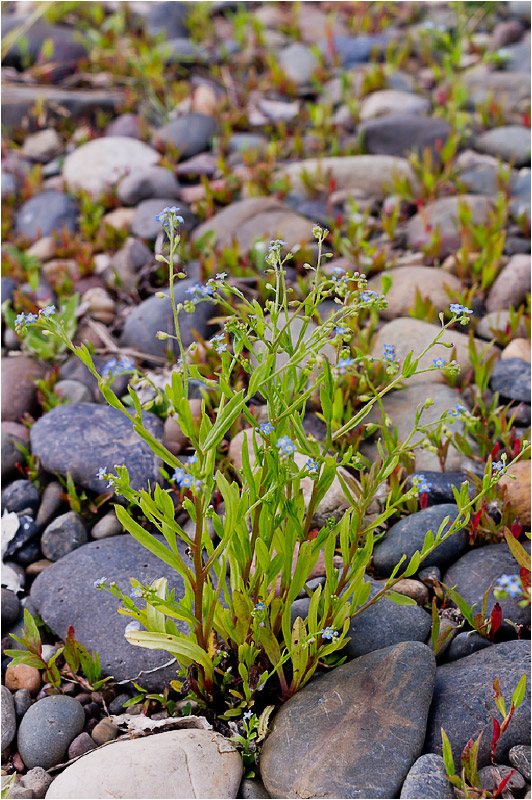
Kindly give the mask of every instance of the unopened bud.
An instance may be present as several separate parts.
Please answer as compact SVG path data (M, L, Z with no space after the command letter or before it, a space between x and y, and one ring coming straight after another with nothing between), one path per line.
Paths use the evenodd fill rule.
M166 296L164 292L157 292L155 296L160 299L165 298Z
M160 340L164 340L170 337L168 335L166 332L159 330L156 334L156 338Z

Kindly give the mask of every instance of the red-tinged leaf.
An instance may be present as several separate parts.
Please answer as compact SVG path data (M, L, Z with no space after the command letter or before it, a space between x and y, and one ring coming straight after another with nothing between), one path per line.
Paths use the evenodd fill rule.
M491 632L492 635L495 635L501 624L502 620L502 610L500 605L497 601L493 608L490 616Z
M491 743L491 757L493 764L495 761L495 751L500 735L500 724L495 718L493 721L493 733Z
M428 502L428 493L424 491L421 495L420 500L420 508L423 509L427 508Z
M461 765L469 782L473 786L478 785L477 762L478 751L482 734L480 734L476 741L469 739L462 753L461 760Z
M506 713L504 699L500 687L499 682L497 677L493 682L494 697L495 703L500 712L503 717L506 717Z
M523 589L525 596L529 596L531 588L531 571L523 566L520 570L520 576Z
M513 457L515 458L519 455L521 447L521 441L519 437L517 437L515 442L514 447Z
M495 789L493 796L495 798L499 797L502 793L506 787L509 781L513 776L516 772L516 770L511 770L511 772L503 778L499 784Z
M520 525L516 519L512 525L510 530L511 534L515 539L519 539L519 537L523 530L523 526Z
M500 443L496 442L490 454L492 458L492 461L496 459L499 453L500 449Z

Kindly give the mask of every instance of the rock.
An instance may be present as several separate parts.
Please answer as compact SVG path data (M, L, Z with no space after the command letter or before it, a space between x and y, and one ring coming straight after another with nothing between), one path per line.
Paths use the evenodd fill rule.
M400 114L403 115L412 114L414 115L423 114L429 111L430 103L426 98L408 91L401 91L390 89L373 91L362 100L360 108L360 120L363 122L367 120L388 115Z
M146 265L151 262L153 258L153 254L143 241L129 236L120 250L112 256L112 260L110 266L105 269L104 276L109 286L113 287L118 286L126 291L130 291L135 288L140 270Z
M255 151L260 154L264 154L266 152L268 141L262 134L243 132L236 132L231 135L228 144L229 153L247 153Z
M94 741L98 745L102 745L117 738L119 731L118 726L112 722L109 718L104 718L93 728L91 735Z
M315 55L309 47L299 42L294 42L277 52L277 63L280 68L288 78L299 86L305 86L311 83L311 80L319 65L318 60Z
M307 198L313 196L309 185L302 176L306 174L311 177L315 175L321 176L321 182L328 186L329 179L334 181L336 191L361 191L367 196L378 200L385 199L396 175L407 180L413 191L417 191L417 180L407 160L386 155L359 155L340 157L334 156L289 163L280 167L277 174L282 178L286 176L290 180L292 191L299 196Z
M427 148L431 148L434 154L438 154L438 148L446 144L450 131L450 125L442 119L432 118L410 113L390 114L366 121L359 126L358 131L362 137L366 151L373 155L407 156L414 151L421 153Z
M238 793L238 798L243 798L246 800L259 800L263 798L269 798L270 796L263 784L261 780L244 778L240 785Z
M36 578L31 589L32 598L41 617L58 636L64 638L69 625L74 621L77 639L89 650L98 652L104 674L113 676L117 680L135 678L141 670L152 670L168 662L170 658L169 653L131 646L123 635L128 620L116 612L120 602L108 592L94 590L94 582L103 576L127 590L131 577L136 577L143 585L163 576L167 578L169 590L175 589L177 599L183 596L184 588L179 574L147 551L129 535L112 537L84 545L54 564ZM142 676L138 681L152 691L162 691L166 683L175 678L175 664ZM186 625L178 621L178 628L183 631L189 630ZM179 543L180 552L183 557L185 547Z
M509 72L497 71L490 71L487 66L483 65L463 74L463 81L469 93L469 104L476 109L487 101L493 101L498 105L505 120L507 119L522 125L522 112L530 101L530 74L521 67L522 71Z
M38 509L40 502L39 492L30 480L16 480L4 489L2 493L2 505L5 510L9 512L20 512L28 510L34 514Z
M531 255L518 254L510 259L509 263L500 273L494 282L489 292L486 304L488 312L507 309L511 306L517 308L524 302L531 289L531 279L530 275L531 265Z
M355 659L377 650L396 645L403 642L424 642L430 632L431 620L430 615L418 606L400 606L384 597L358 616L351 620L348 633L350 640L346 645L343 651L349 659ZM381 583L367 576L371 585L370 598L374 597L383 587Z
M517 20L509 20L504 22L499 22L495 27L492 33L490 42L492 50L497 50L502 47L519 41L523 35L524 29L523 25Z
M143 440L134 432L132 424L121 412L113 408L86 403L76 403L54 408L39 419L31 429L32 454L39 457L42 466L46 471L64 476L70 471L73 480L82 486L98 493L105 491L106 483L98 479L96 474L102 466L112 471L114 464L125 464L128 468L131 486L136 489L146 488L158 480L158 459ZM154 414L146 413L142 415L144 424L157 439L162 437L162 422ZM76 441L76 449L69 446L72 441Z
M65 754L70 743L82 730L85 720L85 716L82 706L73 698L66 695L54 695L39 700L28 710L21 722L18 735L18 749L25 765L30 769L37 766L48 769L64 760Z
M382 575L389 576L404 553L407 557L407 563L417 549L421 552L427 530L432 530L435 537L446 515L451 517L444 530L444 536L458 514L458 507L451 503L429 507L403 518L392 526L382 539L374 545L373 562L377 571ZM461 528L440 545L422 561L424 567L431 566L437 566L441 568L454 561L466 551L470 537L466 528Z
M92 538L98 540L110 537L122 533L123 529L121 524L118 520L114 511L115 510L111 510L95 524L91 532Z
M95 117L98 111L116 112L117 106L125 101L122 91L112 90L103 91L99 90L66 89L45 85L10 86L6 85L2 93L2 123L7 131L20 128L21 119L27 117L30 129L34 130L39 127L35 109L38 105L46 115L49 123L58 122L64 119L65 109L71 121L75 121L82 117Z
M24 445L24 442L16 436L3 430L1 431L1 473L2 483L4 483L18 473L16 465L24 462L24 457L21 451L18 449L17 444Z
M491 642L479 634L475 631L465 631L459 633L452 640L448 649L447 661L454 661L463 658L488 647L492 646Z
M113 120L107 125L104 131L104 136L123 136L131 138L141 139L140 124L140 118L138 114L130 113L124 113Z
M511 312L508 310L492 311L485 315L479 322L476 328L476 335L487 340L493 339L499 343L503 343L506 337L506 333L510 329L511 317ZM526 326L521 322L516 333L521 336L526 335Z
M179 184L173 173L164 167L153 166L140 170L128 175L121 180L117 188L117 196L120 202L127 206L134 206L143 200L154 198L168 198L172 197L176 199L179 197Z
M530 746L524 745L516 745L509 750L509 760L511 765L516 768L526 781L530 782L531 778L531 750Z
M33 381L44 378L46 370L41 364L26 356L3 358L1 363L2 379L2 394L1 413L3 421L16 421L26 413L35 414L37 410L36 393L36 387ZM20 453L18 461L23 457Z
M97 748L97 745L88 733L82 732L72 741L68 749L68 759L70 760L76 758Z
M423 606L429 602L429 594L427 586L421 581L408 578L405 578L398 581L393 587L395 592L415 600L419 606Z
M27 200L15 215L15 229L17 234L33 241L51 235L52 231L60 232L65 228L71 233L75 232L77 228L78 207L75 201L69 196L59 191L49 190L34 195L31 199Z
M439 256L443 257L458 250L460 243L458 233L459 205L466 205L471 213L471 224L478 225L487 223L492 206L489 198L477 195L460 195L440 198L425 207L422 214L417 214L407 223L407 231L408 243L412 248L420 249L431 241L433 231L438 227L441 239ZM430 226L429 231L426 225Z
M105 324L109 324L113 322L115 314L115 302L102 287L95 287L86 291L82 296L81 301L88 304L88 311L92 318Z
M120 207L104 215L102 219L103 225L108 225L116 230L123 231L129 231L133 219L135 215L135 209Z
M530 364L517 358L507 358L495 364L490 380L489 385L493 392L498 392L501 398L508 399L530 403L531 389Z
M132 234L140 238L154 240L162 231L161 223L155 217L166 207L175 205L175 198L171 197L164 197L145 200L138 204L130 224L130 229ZM180 226L180 230L189 233L196 226L197 219L189 207L182 203L180 204L180 213L184 220L184 224Z
M26 689L18 689L13 695L15 710L16 718L20 721L24 715L31 705L32 701L30 692Z
M35 667L21 663L17 664L10 663L6 669L5 678L5 684L7 688L14 692L20 689L27 689L33 695L37 694L41 686L40 671Z
M47 798L91 798L95 796L122 798L142 798L153 795L155 786L158 795L165 797L205 797L236 798L242 774L242 762L239 754L230 741L214 731L189 729L169 731L152 736L121 741L90 754L70 766L54 781L47 794Z
M529 460L516 462L499 481L500 486L506 487L507 497L513 512L518 516L521 523L529 530L531 523L531 501L530 496L531 474L531 462Z
M268 241L278 238L286 240L288 249L313 238L312 231L314 224L293 211L289 207L272 197L255 197L238 201L221 210L211 218L196 228L192 237L193 241L198 241L208 232L214 233L214 242L218 248L229 247L235 239L242 250L250 250L256 241Z
M271 732L264 745L261 757L261 774L269 796L281 798L317 797L388 798L398 796L401 785L412 764L420 753L424 736L426 715L432 694L435 666L433 653L424 645L417 642L408 642L371 653L334 669L331 673L313 680L282 706L274 718ZM374 733L379 730L379 747L375 748Z
M188 14L188 9L186 4L181 2L157 2L150 3L145 22L147 32L153 37L163 34L165 39L169 39L188 36L188 31L186 23L186 18Z
M177 344L172 339L162 340L156 338L157 331L161 330L175 335L172 305L169 299L169 290L165 290L166 300L153 296L142 302L128 315L120 339L120 344L124 347L137 349L147 354L164 358L168 350L178 353ZM208 300L197 304L193 313L180 312L179 317L180 331L184 349L197 340L195 331L206 340L210 337L209 322L215 313L215 305ZM194 285L195 281L188 279L177 282L173 291L176 304L191 299L186 290Z
M53 777L48 774L42 767L35 767L21 778L21 783L24 788L32 790L33 798L45 798L47 790L53 781Z
M158 162L159 156L157 152L144 143L132 138L123 136L96 139L83 144L65 158L63 169L63 177L69 190L83 190L95 197L112 188L123 176L151 166Z
M14 738L16 733L16 721L15 708L12 694L6 686L1 685L1 716L2 720L1 735L1 749L2 755L7 750Z
M529 363L531 359L530 344L529 340L522 338L518 338L511 341L503 351L501 355L501 359L512 359L516 358Z
M411 318L402 317L389 322L378 331L374 339L372 349L372 355L382 357L384 352L384 344L393 344L396 348L397 357L401 363L408 353L413 351L414 356L418 356L434 339L441 330L440 326ZM465 376L472 367L469 352L469 337L458 330L448 330L442 335L440 342L452 344L456 351L455 356L452 349L448 349L439 344L427 352L420 360L419 369L426 369L431 367L434 359L440 357L447 361L455 358L461 368L461 375ZM405 383L409 386L414 384L445 383L445 379L440 369L429 373L408 378ZM485 341L474 338L477 352L481 352L485 347ZM483 357L483 360L500 351L492 347ZM453 406L459 399L455 392L455 402L450 402L449 407Z
M410 309L414 307L417 291L424 300L430 300L438 311L442 310L449 305L449 296L446 290L447 289L457 296L461 293L461 282L458 278L431 267L402 267L382 272L368 281L368 288L381 294L383 293L383 281L384 275L392 280L391 288L386 292L387 307L379 311L379 315L388 320L392 320L398 317L407 316Z
M485 546L469 551L455 562L448 570L442 581L448 586L455 586L458 593L471 607L475 603L480 611L484 592L503 574L519 574L519 567L506 543ZM505 599L498 600L502 610L502 621L500 631L505 635L512 635L513 628L504 620L509 619L517 624L529 625L529 610L519 607L519 597L513 598L509 596ZM488 617L497 599L491 589L487 599L486 613Z
M98 388L98 381L89 371L87 367L76 356L72 356L59 366L59 376L61 380L73 380L78 381L85 385L91 392L93 398L101 401L101 395ZM111 383L111 388L119 397L126 393L130 377L128 373L116 377ZM93 355L93 362L98 372L101 374L109 360L109 356L103 356ZM115 357L119 358L123 354L117 353Z
M513 219L517 220L524 215L525 219L530 220L531 216L531 200L530 169L522 169L513 185L510 203L510 212ZM530 254L530 242L522 238L508 237L505 244L504 252L511 255L518 254Z
M17 561L22 548L23 548L33 539L38 535L39 529L31 516L19 515L19 526L14 536L9 541L5 547L3 556L6 558L10 558L14 556Z
M72 380L59 380L54 387L54 392L64 400L66 400L71 403L89 402L93 402L93 397L90 391L85 385L78 381Z
M8 627L14 624L18 618L20 613L20 602L16 594L12 591L2 587L1 592L1 618L2 626Z
M9 792L9 800L22 800L28 798L33 798L33 792L29 789L22 787L18 774L13 785ZM16 753L13 758L13 766L23 768L23 765L19 758L18 754ZM2 777L2 789L6 779Z
M122 693L114 698L108 706L110 713L114 715L122 714L125 710L124 706L131 698L130 694Z
M66 76L74 70L77 62L86 55L86 48L80 41L75 39L71 28L63 25L51 25L42 19L32 20L29 15L6 14L2 15L2 35L5 36L10 32L22 25L25 27L24 44L17 37L6 55L3 64L23 70L28 67L27 60L31 64L35 62L42 53L42 47L46 40L51 40L53 44L54 62L63 68L62 75Z
M504 125L484 132L475 138L475 149L481 152L498 157L506 161L510 161L517 167L530 165L530 129L522 125Z
M525 787L525 782L523 776L508 766L500 764L494 765L493 764L479 769L479 776L481 787L491 792L496 791L501 781L510 774L512 774L505 786L507 791L514 792L519 791Z
M196 112L191 112L171 121L155 132L153 139L156 146L172 145L177 150L179 160L184 160L209 149L210 142L217 130L217 125L212 116Z
M61 496L63 493L63 486L57 481L53 481L45 487L42 497L41 504L36 519L36 524L40 527L45 527L55 516L63 501Z
M454 798L453 788L448 780L443 757L435 754L431 753L419 757L412 766L401 789L400 798L407 800L428 800L432 798Z
M494 703L493 682L497 677L508 708L511 695L523 674L527 673L527 690L523 703L515 712L510 725L499 741L495 756L497 761L505 760L508 750L515 745L530 742L529 708L530 704L530 649L527 641L511 641L493 646L451 663L437 667L433 700L428 721L425 751L442 753L440 728L444 729L450 740L455 764L460 762L460 756L469 738L476 739L482 731L478 763L480 768L490 763L490 744L493 728L492 719L502 719Z
M339 57L343 68L347 70L356 65L366 63L372 61L374 55L381 55L390 40L389 35L351 36L336 35L329 39L321 39L318 44L323 54L329 57L332 52Z
M41 546L43 554L50 560L55 562L69 553L73 551L88 541L88 537L86 529L78 513L72 511L62 515L49 524L42 536L41 541Z
M25 156L30 159L39 163L45 163L60 155L63 151L63 142L57 131L53 128L47 128L25 138L22 151Z

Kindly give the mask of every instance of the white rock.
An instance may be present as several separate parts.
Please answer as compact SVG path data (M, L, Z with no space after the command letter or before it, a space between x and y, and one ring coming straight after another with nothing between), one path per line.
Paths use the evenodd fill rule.
M122 740L86 754L57 777L45 797L64 800L90 798L128 798L132 800L153 798L236 798L242 775L242 763L240 755L229 740L212 731L190 729L172 731L136 739Z
M85 190L95 197L116 184L120 178L133 171L154 165L159 161L160 156L155 150L139 140L128 137L116 136L118 137L106 137L87 142L65 158L63 169L63 177L68 188L72 190Z
M27 157L40 163L46 163L63 152L63 142L56 130L52 128L48 128L31 135L25 139L23 147L23 154Z
M367 96L362 103L360 111L360 118L362 121L394 113L411 114L424 114L430 109L430 102L425 98L410 92L389 89L376 91Z

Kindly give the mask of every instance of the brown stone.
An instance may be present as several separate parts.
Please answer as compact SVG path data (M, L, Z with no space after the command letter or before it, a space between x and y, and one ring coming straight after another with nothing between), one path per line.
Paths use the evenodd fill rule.
M529 363L531 362L531 345L530 340L522 338L517 338L510 342L501 354L501 359L514 358L518 358Z
M530 531L531 521L531 464L530 460L524 460L516 463L509 469L507 475L502 476L498 484L507 488L507 496L513 511L518 516L521 523Z
M119 207L110 212L103 217L102 221L117 230L129 230L131 223L136 212L136 208L131 208Z
M37 412L36 387L32 380L45 378L46 368L26 355L21 357L3 358L1 366L2 384L1 413L3 421L18 421L26 412L31 414Z
M51 566L53 562L46 559L41 559L35 562L34 562L26 567L26 575L34 577L38 575L50 566Z
M87 290L83 295L81 299L83 303L87 303L89 307L89 313L97 321L108 324L113 321L115 314L115 302L102 287L96 287Z
M517 308L526 301L527 296L531 290L531 255L518 254L513 257L500 273L491 287L487 300L486 306L488 312L507 309L511 306Z
M428 587L422 582L414 579L404 578L397 582L393 587L395 592L415 600L418 605L423 606L429 601L429 594Z
M378 312L385 320L392 320L398 317L408 315L409 310L415 306L416 292L418 291L424 300L430 300L438 312L447 308L450 302L446 288L457 296L461 291L462 285L460 280L454 276L432 267L402 267L380 273L368 282L368 288L381 294L383 279L386 276L392 279L392 285L386 294L387 307Z
M28 248L27 253L28 256L32 256L37 258L42 262L48 261L55 256L57 249L57 244L55 240L51 235L40 239L33 244Z
M10 663L6 669L5 678L5 684L7 688L14 692L20 689L27 689L33 695L37 694L41 686L41 679L39 669L23 664L16 664Z
M92 738L97 745L102 745L117 738L118 734L118 727L108 717L100 721L94 728L91 734Z

